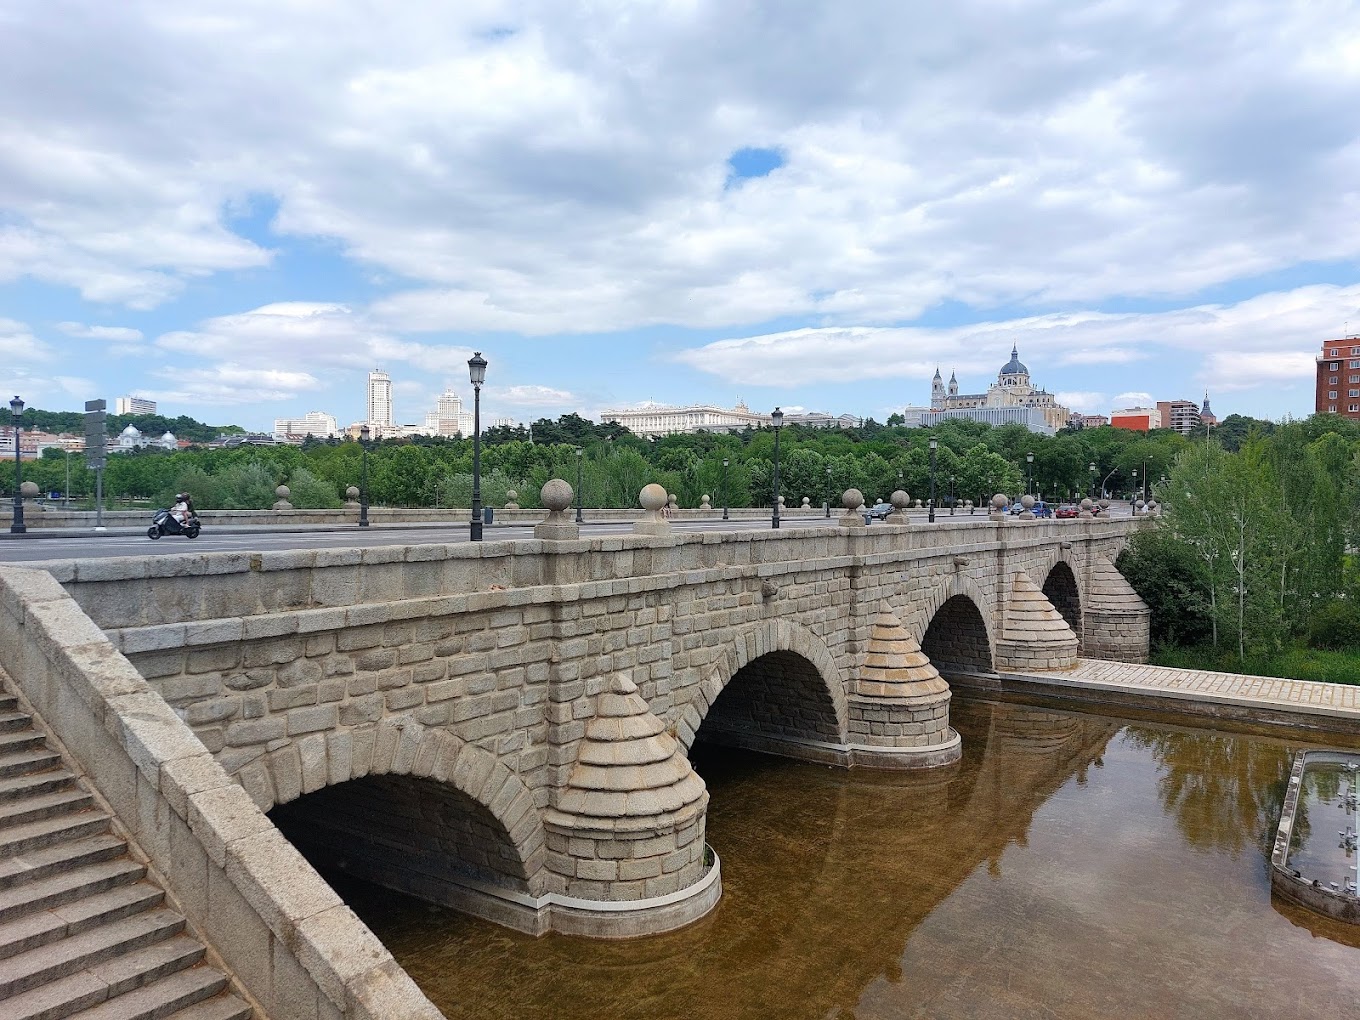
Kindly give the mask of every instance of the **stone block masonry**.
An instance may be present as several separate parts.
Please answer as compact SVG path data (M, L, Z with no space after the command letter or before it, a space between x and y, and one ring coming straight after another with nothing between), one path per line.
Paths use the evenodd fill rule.
M694 739L714 739L840 765L901 768L943 765L958 758L957 736L947 723L949 671L989 674L1004 644L1013 660L1027 650L1017 605L1017 576L1026 578L1075 651L1075 635L1035 585L1060 570L1075 578L1079 605L1092 562L1117 556L1135 522L1066 521L1017 526L941 523L931 527L720 533L260 554L229 554L46 565L224 769L292 832L308 831L308 851L379 882L535 932L553 929L617 936L665 929L711 909L720 889L718 869L702 840L706 793L684 758ZM904 637L923 661L891 664L883 656ZM918 669L917 688L886 690L898 669ZM875 630L885 612L898 620L891 641Z

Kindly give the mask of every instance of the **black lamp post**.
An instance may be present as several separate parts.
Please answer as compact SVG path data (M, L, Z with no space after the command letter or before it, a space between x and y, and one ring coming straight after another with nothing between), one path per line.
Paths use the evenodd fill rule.
M9 402L14 424L13 436L15 455L15 476L13 502L13 516L10 532L14 534L27 533L24 521L21 487L21 418L25 405L22 399L17 395Z
M772 412L771 417L775 434L774 443L773 474L773 506L771 524L772 529L780 529L780 492L779 469L779 449L780 431L782 426L783 414L780 408L776 407Z
M938 439L932 435L929 440L930 462L930 485L929 500L928 523L934 523L935 519L936 485L936 463L938 444Z
M956 502L955 493L955 486L956 476L951 473L950 480L950 493L949 497L950 503L950 514L952 517L955 513L955 506Z
M484 381L488 362L481 356L480 352L474 352L473 356L468 362L471 383L474 389L474 426L473 483L470 534L470 541L482 541L483 535L480 477L480 390Z
M729 459L725 457L722 461L723 470L722 483L723 513L722 520L729 520L728 473Z
M1094 501L1096 495L1095 487L1097 468L1095 463L1092 462L1088 465L1088 469L1091 476L1091 497Z
M830 505L831 491L832 467L826 466L825 471L827 477L826 486L827 497L825 507L825 515L828 520L831 516L831 510Z
M577 461L577 503L575 521L578 525L583 523L583 493L582 476L583 450L580 446L575 449L575 454Z
M1032 484L1032 468L1034 457L1033 452L1028 452L1026 456L1027 467L1026 486L1026 494L1031 494Z
M369 426L365 424L360 428L360 442L362 450L360 498L360 512L358 524L361 527L369 527L368 517L369 499L367 483L368 465L368 450L371 433Z
M1131 516L1136 510L1136 502L1138 494L1138 483L1139 469L1135 468L1131 470L1132 477L1132 484L1130 490L1130 504Z

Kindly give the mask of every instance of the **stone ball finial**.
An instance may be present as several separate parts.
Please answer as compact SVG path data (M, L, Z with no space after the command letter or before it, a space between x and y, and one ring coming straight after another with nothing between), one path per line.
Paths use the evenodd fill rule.
M659 511L668 504L668 495L663 487L655 482L643 487L639 494L639 502L643 509L653 512Z
M811 504L810 503L810 497L804 496L801 501L802 509L809 509Z
M541 489L540 499L544 507L554 512L561 512L571 506L574 496L574 491L571 485L564 480L554 478L546 482Z
M1002 493L996 493L991 500L991 505L994 511L1000 512L1005 510L1009 506L1010 502L1009 497Z
M1032 510L1036 500L1031 494L1025 494L1020 498L1020 502L1025 510Z
M21 483L20 488L21 499L36 499L39 494L39 489L36 482L26 480Z
M1108 510L1111 505L1111 501L1107 498L1102 498L1100 501L1100 505L1103 510Z
M507 502L517 502L519 497L517 491L513 489L509 489L506 493Z
M360 492L358 487L351 485L346 488L345 493L346 499L350 501L355 501L359 498Z
M1087 497L1088 498L1083 498L1080 504L1080 509L1090 511L1093 506L1093 502L1091 498Z
M910 505L910 496L906 491L899 489L893 491L890 497L890 501L894 508L898 512L905 511Z
M709 494L705 493L701 495L701 502L706 503L710 502L711 498Z
M846 489L843 494L842 499L842 505L848 511L854 511L860 506L864 504L864 498L862 492L856 488Z
M290 489L287 485L281 484L276 487L275 494L281 500L288 500L291 494Z

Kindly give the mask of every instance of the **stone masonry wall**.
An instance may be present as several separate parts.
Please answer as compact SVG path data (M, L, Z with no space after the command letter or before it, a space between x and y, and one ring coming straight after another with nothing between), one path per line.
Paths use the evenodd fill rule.
M921 641L922 650L939 671L946 673L951 669L988 674L993 669L992 651L988 645L985 625L976 607L964 596L953 596L940 607Z

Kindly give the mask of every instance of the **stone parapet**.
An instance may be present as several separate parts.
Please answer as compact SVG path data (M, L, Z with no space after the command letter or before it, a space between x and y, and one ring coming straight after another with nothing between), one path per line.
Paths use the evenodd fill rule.
M264 1017L438 1020L442 1016L371 933L287 841L165 703L49 576L38 571L0 567L0 662L64 752L115 813L127 837L171 891L193 934L208 946Z

